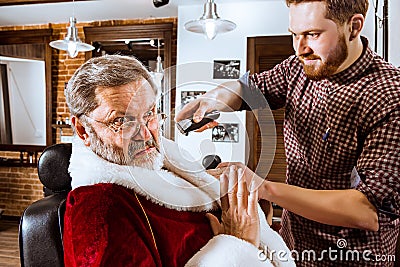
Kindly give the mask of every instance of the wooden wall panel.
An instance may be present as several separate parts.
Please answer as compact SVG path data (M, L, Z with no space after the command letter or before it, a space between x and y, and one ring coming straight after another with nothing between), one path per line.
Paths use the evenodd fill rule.
M44 44L20 44L16 45L15 44L11 45L0 45L0 55L27 59L44 60L45 58L45 53Z

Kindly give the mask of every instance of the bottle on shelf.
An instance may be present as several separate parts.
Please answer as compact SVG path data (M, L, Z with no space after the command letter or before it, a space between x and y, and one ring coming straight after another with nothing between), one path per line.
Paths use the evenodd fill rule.
M59 114L58 119L56 122L57 125L65 124L64 123L62 119L62 116L60 115Z

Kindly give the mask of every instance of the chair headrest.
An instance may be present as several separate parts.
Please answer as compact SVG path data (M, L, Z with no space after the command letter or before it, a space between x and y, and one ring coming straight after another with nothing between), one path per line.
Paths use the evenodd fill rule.
M39 159L38 164L38 175L40 180L45 187L55 192L60 192L67 191L71 190L71 178L68 172L69 164L72 151L72 144L68 143L64 144L57 144L47 147L42 153Z

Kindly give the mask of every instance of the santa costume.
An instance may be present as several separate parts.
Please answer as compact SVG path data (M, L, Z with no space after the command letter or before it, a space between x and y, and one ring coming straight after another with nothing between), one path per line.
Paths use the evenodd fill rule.
M110 267L147 266L295 266L288 249L280 236L268 226L263 212L259 209L261 232L260 237L264 250L260 250L250 243L230 235L213 235L209 222L205 215L208 211L220 217L219 194L219 181L205 172L200 164L193 160L172 141L162 138L161 147L165 154L163 169L153 170L136 167L118 165L107 161L98 156L83 144L82 140L75 138L73 142L69 171L72 178L72 189L67 198L63 237L65 261L65 266L105 266Z

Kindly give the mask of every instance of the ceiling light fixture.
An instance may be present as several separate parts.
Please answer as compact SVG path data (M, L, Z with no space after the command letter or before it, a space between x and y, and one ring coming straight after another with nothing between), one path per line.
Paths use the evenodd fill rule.
M86 43L81 42L81 41L78 36L78 29L76 28L76 24L77 20L74 16L74 0L73 2L73 15L69 20L69 25L67 28L67 33L66 37L62 40L58 40L50 42L50 46L57 49L67 51L68 55L72 58L76 57L79 51L80 52L85 52L93 50L95 48L91 45Z
M164 76L164 71L162 65L162 60L160 54L160 48L161 46L160 39L157 39L157 52L156 66L155 70L151 72L151 74L156 83L159 88L162 88L162 80ZM156 43L155 39L150 42L150 46L153 42L154 45Z
M216 5L213 0L208 0L204 5L204 11L203 15L199 19L190 21L184 24L185 29L192 32L197 33L205 34L208 39L213 40L217 34L228 32L233 30L236 28L236 24L231 21L222 19L218 16L217 11Z

